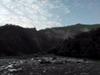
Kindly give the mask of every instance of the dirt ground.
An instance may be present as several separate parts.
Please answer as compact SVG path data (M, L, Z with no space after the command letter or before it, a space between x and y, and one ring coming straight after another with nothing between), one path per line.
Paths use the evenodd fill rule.
M0 59L0 75L100 75L100 62L98 61L92 61L79 59L69 58L65 58L55 57L57 58L51 57L32 57L34 58L22 59L17 59L13 58L9 59L11 58L6 59L2 58L4 59Z

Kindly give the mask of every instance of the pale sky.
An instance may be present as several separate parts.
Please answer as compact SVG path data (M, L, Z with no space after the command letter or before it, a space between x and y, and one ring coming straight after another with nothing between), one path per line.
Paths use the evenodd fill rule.
M74 24L78 23L91 24L100 23L100 0L0 0L0 25L3 25L8 23L9 24L14 24L19 25L25 27L36 27L37 29L41 29L53 27L65 26Z

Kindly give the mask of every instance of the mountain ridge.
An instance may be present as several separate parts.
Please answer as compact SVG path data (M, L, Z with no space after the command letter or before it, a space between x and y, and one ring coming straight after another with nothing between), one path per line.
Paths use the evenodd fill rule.
M87 33L91 33L90 32L95 30L99 28L100 28L100 25L98 24L91 27L92 26L87 25L86 24L84 28L84 26L80 24L77 24L73 26L71 26L67 28L63 27L59 28L58 26L58 28L54 28L42 30L37 31L35 28L24 28L19 26L15 26L11 24L6 24L8 25L2 26L0 28L0 56L10 56L21 55L19 56L23 55L38 54L38 53L41 54L59 54L64 47L66 53L67 48L63 46L67 44L63 42L66 42L67 39L67 42L72 43L74 43L69 41L70 40L74 39L74 42L77 38L76 37L78 34L80 37L81 33L85 33L88 37ZM84 30L85 27L88 29L89 27L89 30ZM62 48L58 48L62 46L63 48L61 49ZM56 52L55 49L58 49ZM72 31L71 29L72 27ZM64 28L66 29L63 29Z

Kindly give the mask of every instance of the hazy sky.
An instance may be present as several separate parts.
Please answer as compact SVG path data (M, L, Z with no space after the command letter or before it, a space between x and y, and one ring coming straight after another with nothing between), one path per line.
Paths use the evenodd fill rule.
M0 25L2 25L7 23L20 25L24 27L36 27L38 29L46 28L48 27L65 26L74 24L78 23L91 24L100 23L100 0L0 0Z

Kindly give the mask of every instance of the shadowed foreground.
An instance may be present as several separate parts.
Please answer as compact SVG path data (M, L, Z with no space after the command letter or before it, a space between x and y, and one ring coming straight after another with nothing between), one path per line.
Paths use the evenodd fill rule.
M33 57L35 58L21 59L13 59L15 58L9 59L0 59L0 75L93 75L97 74L95 75L100 75L100 64L98 60L97 62L85 60L79 59L67 58L55 57L57 58L49 57Z

